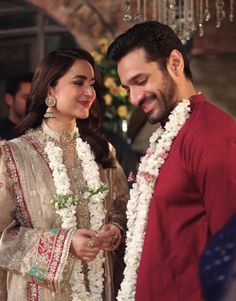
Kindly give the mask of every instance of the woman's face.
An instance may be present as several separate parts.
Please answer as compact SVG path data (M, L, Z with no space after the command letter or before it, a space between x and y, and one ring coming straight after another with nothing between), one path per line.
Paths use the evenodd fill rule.
M94 88L95 81L95 77L93 68L89 62L81 59L82 60L76 60L72 66L58 81L57 86L49 88L49 95L54 96L56 100L55 111L57 118L61 120L65 120L69 121L76 118L83 119L87 118L89 115L89 110L93 103L95 99L96 95Z

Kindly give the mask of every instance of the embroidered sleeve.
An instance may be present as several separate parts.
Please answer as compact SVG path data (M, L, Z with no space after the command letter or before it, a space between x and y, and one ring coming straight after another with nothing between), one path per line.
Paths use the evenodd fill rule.
M13 198L11 189L9 184L7 180L6 166L5 165L2 156L1 147L0 150L0 247L1 245L1 238L3 229L13 220L12 213L14 211ZM1 262L2 256L0 251L0 301L6 300L7 298L7 293L6 282L7 274L6 270L2 269L1 266Z
M5 162L2 156L1 147L0 149L0 239L0 288L2 295L6 293L6 271L8 270L21 275L31 282L57 292L63 289L67 286L74 259L68 255L70 245L74 230L51 229L45 230L22 227L17 219L17 215L15 203L15 195L9 182L9 176Z
M65 289L68 285L68 281L73 262L72 258L68 256L71 241L74 230L53 229L44 231L44 230L29 229L24 227L17 227L17 225L12 224L3 231L1 243L4 249L1 258L1 266L6 269L12 271L25 277L28 281L47 288L53 291L58 292Z

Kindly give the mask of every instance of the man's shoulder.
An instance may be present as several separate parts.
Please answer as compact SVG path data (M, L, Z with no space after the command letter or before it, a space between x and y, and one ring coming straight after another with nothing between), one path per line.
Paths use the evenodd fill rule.
M218 133L227 131L235 134L236 127L236 123L232 116L225 112L214 104L204 99L204 101L195 104L193 108L192 115L190 119L189 125L190 129L194 129L195 132L198 133L202 131L207 135L212 132Z
M205 100L198 103L194 106L190 117L182 131L179 136L184 145L192 146L195 150L202 149L206 147L210 148L211 145L214 148L221 144L222 146L229 143L229 141L234 141L236 138L236 124L232 117L227 114L217 107L209 102Z
M204 98L202 102L197 103L194 109L196 111L199 118L199 120L201 116L203 122L209 123L216 120L216 121L221 122L231 123L234 124L235 122L230 114L226 112L220 107L209 101Z

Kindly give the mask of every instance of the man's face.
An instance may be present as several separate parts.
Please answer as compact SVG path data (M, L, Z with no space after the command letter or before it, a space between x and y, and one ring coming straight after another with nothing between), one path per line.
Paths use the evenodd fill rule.
M167 70L161 70L157 62L148 62L146 58L144 49L140 48L130 52L118 62L118 73L123 86L126 88L129 94L129 100L132 104L137 105L147 114L150 123L156 123L166 119L177 103L177 90L176 85Z
M19 89L15 95L13 101L11 108L14 113L19 119L23 119L25 115L26 105L26 100L29 93L31 89L31 83L27 82L24 82L20 83Z

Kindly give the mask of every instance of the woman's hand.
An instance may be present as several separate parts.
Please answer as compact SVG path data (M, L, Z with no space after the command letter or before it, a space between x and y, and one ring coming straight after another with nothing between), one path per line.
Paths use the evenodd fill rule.
M121 230L116 225L110 224L106 224L102 226L102 228L96 233L96 237L100 242L100 248L104 250L105 251L113 251L117 249L120 243L121 239Z
M96 238L96 231L85 229L77 229L74 234L71 244L70 248L70 252L75 256L87 262L91 261L95 259L98 252L99 252L100 246L100 240Z

